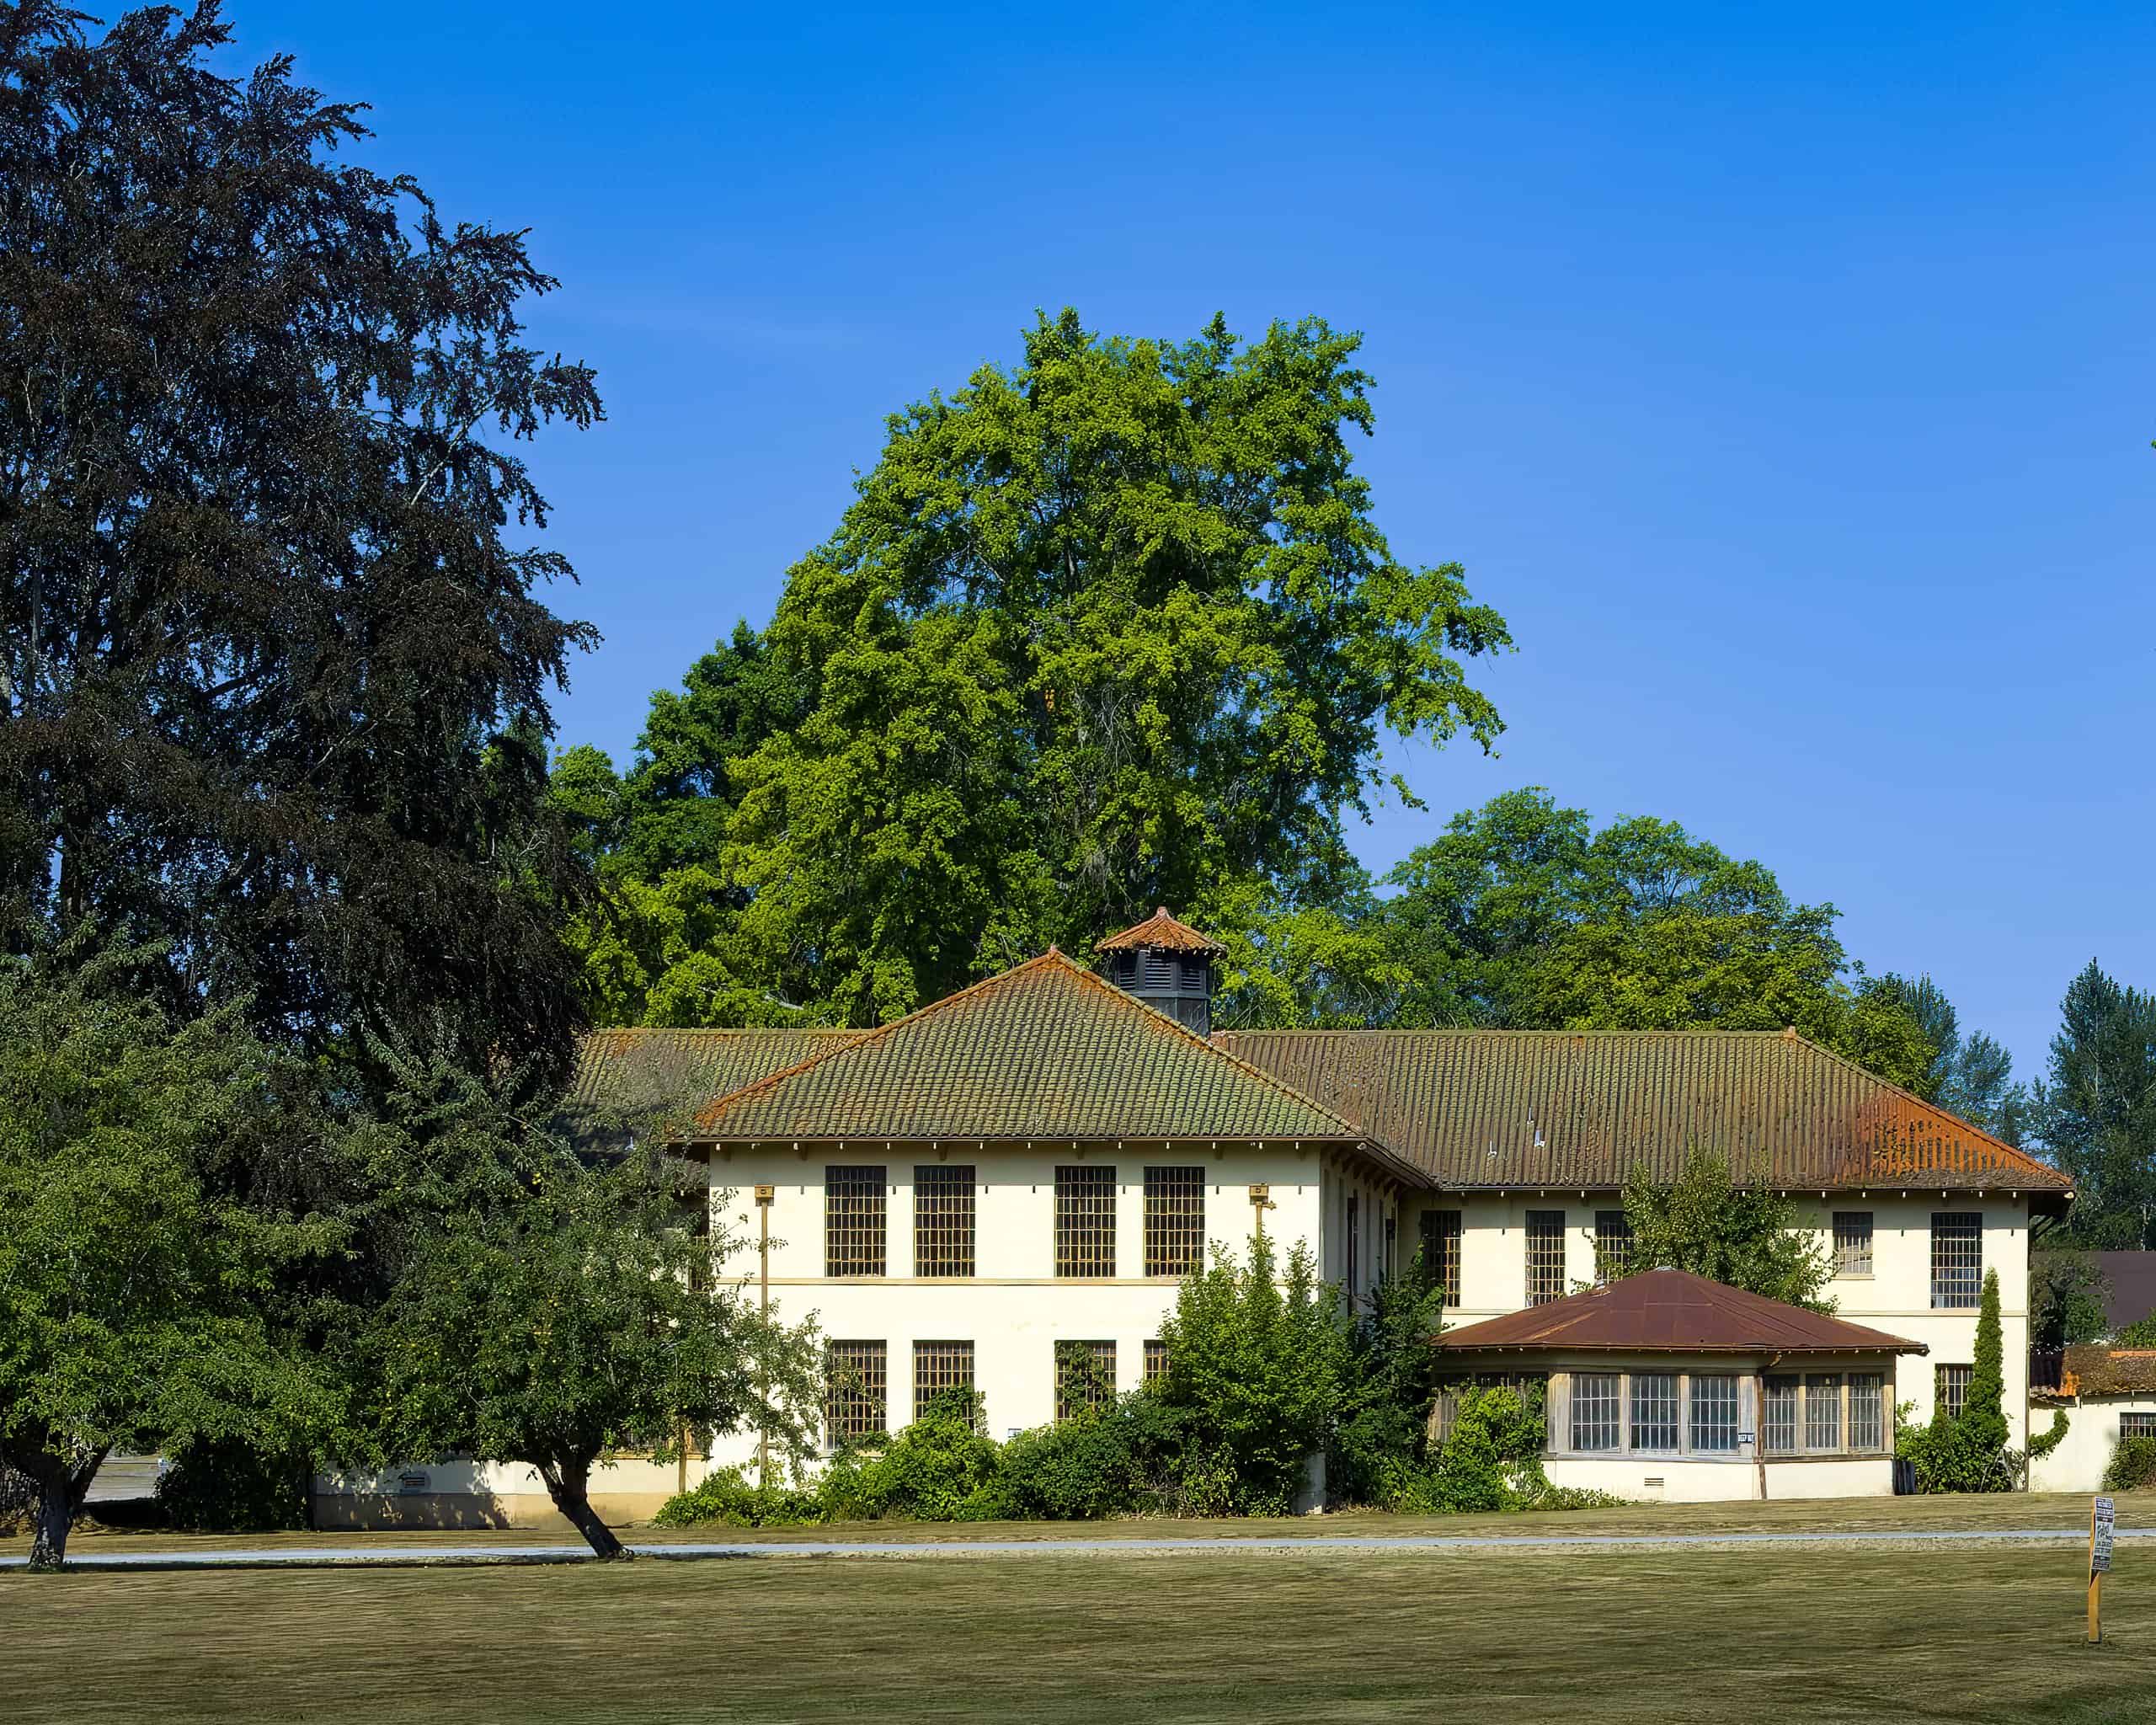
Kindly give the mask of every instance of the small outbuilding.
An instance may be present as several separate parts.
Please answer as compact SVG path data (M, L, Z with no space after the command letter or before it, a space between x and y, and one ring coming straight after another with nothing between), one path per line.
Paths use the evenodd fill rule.
M1671 1269L1654 1269L1441 1335L1437 1340L1438 1391L1432 1416L1434 1439L1449 1434L1464 1386L1534 1383L1546 1388L1546 1471L1556 1486L1603 1490L1629 1499L1694 1501L1892 1494L1894 1357L1927 1352L1924 1344Z
M2101 1489L2121 1442L2156 1437L2156 1350L2116 1348L2096 1344L2072 1346L2048 1357L2055 1363L2054 1382L2032 1381L2031 1400L2038 1412L2064 1412L2069 1423L2063 1440L2046 1455L2031 1457L2031 1487L2037 1491L2094 1492Z

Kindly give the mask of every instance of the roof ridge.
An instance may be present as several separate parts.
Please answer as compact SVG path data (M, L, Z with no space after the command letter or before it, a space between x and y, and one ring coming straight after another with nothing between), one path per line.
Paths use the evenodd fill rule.
M1077 970L1053 944L1045 953L917 1008L899 1018L872 1028L831 1049L819 1051L791 1065L712 1101L695 1117L698 1130L708 1129L721 1110L838 1055L883 1039L897 1029L927 1017L992 985L1040 966L1059 964Z
M1215 1033L1223 1036L1275 1036L1361 1038L1426 1036L1522 1038L1537 1037L1607 1038L1687 1037L1755 1038L1776 1040L1790 1040L1786 1029L1760 1029L1707 1026L1642 1028L1524 1028L1508 1027L1443 1026L1415 1027L1385 1026L1381 1027L1280 1027L1224 1028ZM1800 1034L1796 1040L1809 1041Z

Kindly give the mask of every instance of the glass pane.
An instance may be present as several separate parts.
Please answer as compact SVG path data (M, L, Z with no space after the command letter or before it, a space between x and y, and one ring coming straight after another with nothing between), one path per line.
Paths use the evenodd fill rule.
M1813 1450L1838 1450L1841 1446L1841 1381L1838 1375L1807 1374L1805 1382L1806 1448Z
M1615 1451L1620 1445L1620 1378L1617 1374L1575 1373L1572 1381L1572 1446L1574 1450L1589 1452Z
M1675 1452L1678 1447L1678 1382L1675 1374L1635 1374L1631 1381L1631 1447L1636 1450Z
M1735 1376L1694 1375L1690 1380L1690 1449L1708 1453L1734 1452L1737 1446L1737 1384Z

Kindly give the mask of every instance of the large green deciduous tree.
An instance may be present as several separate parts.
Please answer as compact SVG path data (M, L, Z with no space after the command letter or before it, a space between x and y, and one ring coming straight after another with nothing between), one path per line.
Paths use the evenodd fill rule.
M63 1561L70 1524L106 1454L119 1447L155 1451L236 1442L286 1454L333 1418L335 1399L277 1317L284 1276L296 1264L339 1250L345 1235L264 1172L304 1152L308 1115L296 1076L224 1008L176 1028L140 990L147 954L116 953L88 959L75 950L0 964L0 1467L28 1477L37 1491L32 1566L55 1567Z
M1738 1183L1725 1156L1700 1146L1689 1155L1677 1178L1664 1183L1636 1170L1623 1189L1624 1209L1634 1237L1628 1263L1632 1272L1662 1268L1679 1269L1777 1300L1830 1312L1834 1302L1823 1293L1834 1272L1831 1254L1813 1231L1801 1227L1790 1200L1761 1184Z
M856 1023L883 1020L1056 942L1076 950L1164 902L1208 922L1233 898L1273 908L1331 901L1351 868L1342 823L1389 782L1379 746L1386 730L1433 744L1465 732L1487 745L1501 727L1492 703L1467 681L1461 661L1508 644L1502 618L1471 601L1460 568L1402 563L1379 531L1349 443L1373 419L1356 339L1310 319L1243 344L1218 320L1182 344L1095 336L1068 312L1028 331L1021 365L984 367L954 396L935 395L892 418L887 446L832 537L793 567L771 624L700 661L682 692L656 701L636 767L620 782L610 856L645 884L678 897L691 868L717 877L711 900L739 931L706 943L697 989L724 1015L747 996Z
M285 57L235 80L212 67L229 36L215 3L132 11L96 41L64 3L22 0L0 8L0 946L24 951L37 920L94 923L169 947L163 989L174 1007L244 996L259 1026L349 1050L365 1029L449 1030L470 1059L566 1055L574 1016L556 901L576 890L577 862L544 798L549 692L593 631L552 614L539 590L572 572L561 555L531 542L548 510L516 446L552 420L584 426L600 415L592 373L525 345L519 303L552 287L516 232L443 222L418 185L338 158L366 134L357 110L295 83Z
M1385 955L1405 983L1376 1022L1407 1025L1571 1029L1780 1028L1790 1026L1898 1083L1914 1084L1927 1072L1935 1051L1897 993L1864 977L1836 937L1833 906L1793 904L1764 863L1735 859L1673 822L1636 817L1595 830L1584 811L1561 807L1547 792L1530 788L1454 818L1443 836L1417 848L1387 877L1396 890L1380 907Z
M2156 996L2120 985L2093 962L2071 982L2062 1003L2062 1028L2052 1042L2047 1077L2036 1085L2032 1111L2038 1135L2054 1162L2076 1181L2076 1198L2060 1241L2094 1248L2138 1249L2156 1247Z
M712 1227L702 1167L656 1149L667 1140L661 1123L648 1123L627 1152L579 1151L542 1124L549 1110L518 1100L440 1059L401 1064L403 1081L385 1118L364 1135L372 1188L386 1194L369 1223L390 1285L368 1315L354 1370L355 1420L344 1434L347 1458L361 1462L448 1454L533 1466L556 1507L602 1558L624 1556L626 1548L593 1509L590 1492L609 1451L633 1450L661 1457L743 1428L757 1430L789 1455L803 1451L820 1399L821 1380L813 1322L790 1327L767 1317L723 1267L739 1242Z

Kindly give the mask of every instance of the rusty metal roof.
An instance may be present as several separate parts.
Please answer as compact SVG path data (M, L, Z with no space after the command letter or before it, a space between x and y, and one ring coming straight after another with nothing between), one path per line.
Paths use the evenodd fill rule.
M855 1040L862 1031L808 1028L681 1029L639 1028L598 1030L584 1036L566 1105L574 1110L616 1109L630 1113L695 1108L795 1064L818 1051Z
M1686 1353L1926 1353L1924 1344L1742 1290L1683 1271L1664 1268L1643 1272L1609 1284L1441 1334L1437 1345L1447 1350L1595 1350Z
M1225 953L1226 947L1174 918L1165 906L1160 906L1149 919L1098 942L1094 950L1103 953L1145 948L1212 954Z
M2095 1396L2156 1395L2156 1349L2115 1349L2095 1344L2068 1346L2064 1351L2064 1362L2057 1392L2063 1396Z
M1673 1178L1694 1145L1725 1151L1740 1178L1790 1188L1849 1189L1893 1187L2066 1192L2072 1183L2059 1171L1793 1033L1703 1030L1662 1032L1367 1031L1220 1032L1215 1042L1341 1114L1447 1188L1614 1188L1639 1165L1658 1180Z
M713 1102L697 1116L695 1136L716 1140L1256 1140L1356 1143L1365 1137L1356 1127L1105 981L1055 950L871 1032L814 1050L797 1063ZM1369 1151L1398 1175L1413 1179L1413 1172L1374 1146Z

